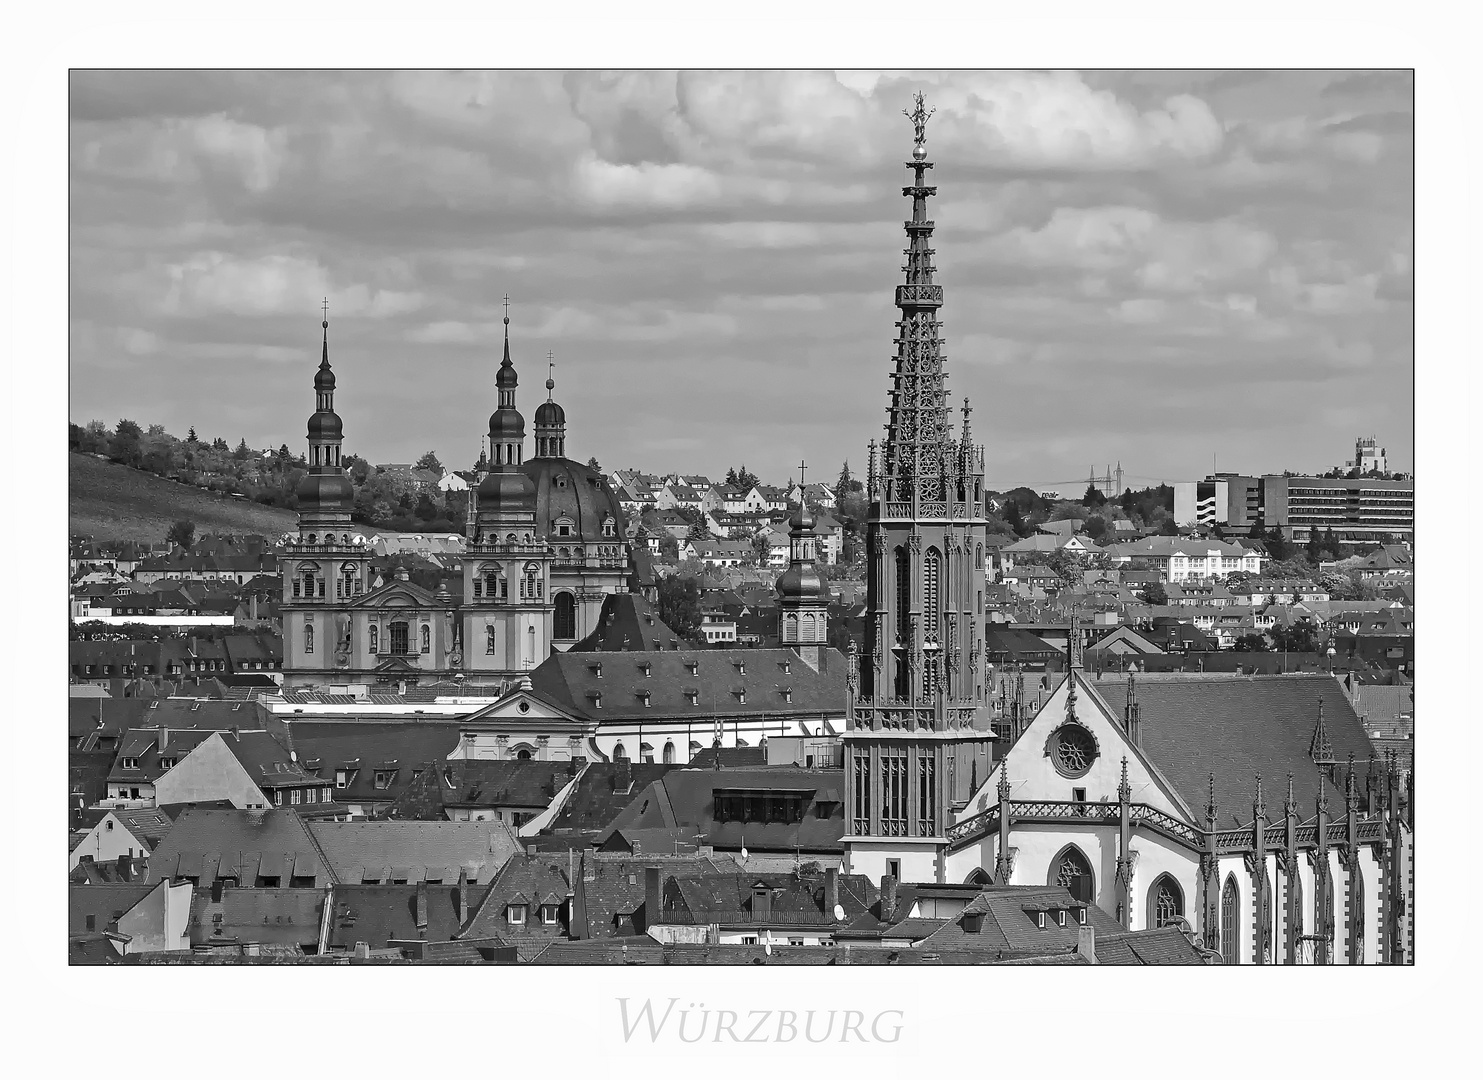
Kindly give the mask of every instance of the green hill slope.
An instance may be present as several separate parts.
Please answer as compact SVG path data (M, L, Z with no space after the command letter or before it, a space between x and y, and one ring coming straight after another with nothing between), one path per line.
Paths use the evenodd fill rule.
M104 540L162 541L170 526L177 520L190 520L196 525L196 533L256 533L271 537L297 529L297 517L294 513L164 479L89 455L69 452L69 533Z

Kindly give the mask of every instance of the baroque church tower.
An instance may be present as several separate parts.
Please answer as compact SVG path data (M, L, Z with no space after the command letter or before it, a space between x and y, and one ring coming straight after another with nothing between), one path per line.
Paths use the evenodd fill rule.
M477 485L474 529L463 558L463 666L469 673L491 675L527 672L549 656L554 607L550 579L554 553L537 524L537 486L523 468L525 420L516 407L517 372L510 358L508 314L504 315L504 354L496 375L497 408L489 420L489 471Z
M285 546L280 562L283 585L281 608L284 632L284 672L288 682L341 677L357 666L350 614L344 609L366 592L371 551L352 525L353 488L342 462L343 423L334 409L335 377L328 358L327 310L322 322L322 356L313 380L316 407L307 424L309 470L296 488L299 513L298 535Z
M919 93L910 119L914 122L913 182L901 190L912 199L904 282L896 287L895 302L900 311L885 438L878 454L872 441L868 474L867 601L864 656L851 649L849 720L844 738L848 792L846 847L851 871L922 881L943 881L946 827L989 771L991 739L981 625L985 584L984 450L971 442L966 398L961 436L951 433L938 310L943 302L943 287L935 282L927 201L937 190L926 183L925 125L930 115Z

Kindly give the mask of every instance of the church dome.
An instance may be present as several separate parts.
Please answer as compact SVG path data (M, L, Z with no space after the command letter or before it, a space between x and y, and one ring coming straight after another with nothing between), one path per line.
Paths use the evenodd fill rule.
M804 531L813 531L815 522L812 513L801 500L790 516L789 521L790 531L795 535Z
M553 427L565 425L564 409L558 404L550 400L540 403L535 412L534 417L535 425L539 427Z
M532 481L536 494L536 530L553 544L584 542L613 544L623 542L625 518L617 498L602 473L578 462L562 458L532 458L519 468Z
M325 509L340 506L348 509L353 501L353 490L350 479L339 469L326 473L308 472L301 480L295 490L300 510L319 508Z
M334 390L336 383L335 375L327 362L321 364L315 373L314 384L315 390L321 392Z
M321 411L313 414L308 420L308 437L311 442L342 438L343 431L341 418L332 411Z

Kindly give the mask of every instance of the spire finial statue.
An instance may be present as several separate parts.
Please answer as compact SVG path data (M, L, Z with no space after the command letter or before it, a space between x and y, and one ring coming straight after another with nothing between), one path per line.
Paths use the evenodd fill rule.
M911 111L903 110L903 115L907 116L913 122L915 129L915 141L919 147L925 140L925 127L928 120L936 112L935 108L929 110L925 106L923 93L919 90L915 96L915 108Z

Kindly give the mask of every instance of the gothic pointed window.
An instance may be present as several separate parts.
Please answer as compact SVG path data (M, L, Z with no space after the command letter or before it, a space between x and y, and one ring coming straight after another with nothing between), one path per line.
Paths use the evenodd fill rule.
M896 596L896 609L894 613L898 640L903 643L909 642L909 614L911 606L911 569L909 556L905 548L897 546L895 556Z
M1302 877L1300 873L1294 873L1293 878L1293 894L1294 898L1293 907L1295 914L1295 922L1294 935L1300 939L1304 933L1304 910Z
M1237 945L1239 901L1238 887L1233 874L1227 878L1222 894L1220 909L1220 946L1223 964L1237 964L1239 960Z
M1052 871L1048 883L1067 890L1073 898L1079 902L1089 904L1094 902L1094 880L1091 867L1087 859L1076 846L1068 846L1052 864Z
M1276 931L1276 905L1270 872L1264 870L1263 893L1262 899L1263 911L1260 926L1265 939L1262 943L1265 963L1275 963Z
M1364 964L1365 907L1364 902L1364 883L1358 859L1354 859L1352 866L1354 885L1355 908L1350 914L1351 925L1349 931L1352 936L1354 963Z
M1176 881L1168 874L1163 874L1155 881L1149 892L1149 928L1155 928L1168 925L1183 917L1184 911L1182 891Z
M941 594L942 558L941 553L934 547L927 550L923 566L923 628L928 641L935 641L939 639L941 618Z

